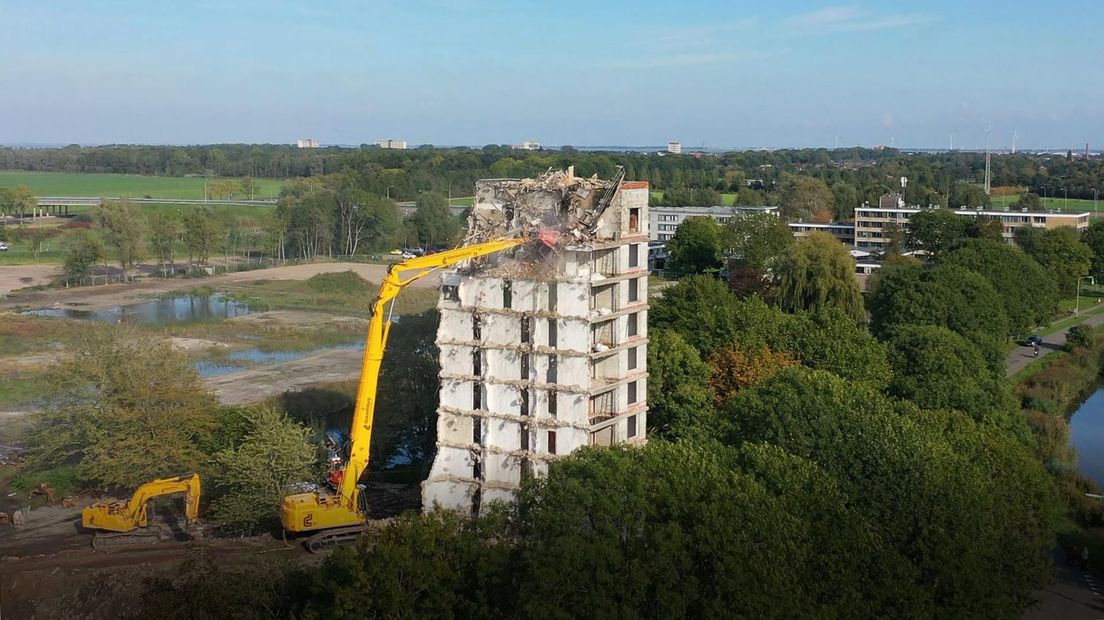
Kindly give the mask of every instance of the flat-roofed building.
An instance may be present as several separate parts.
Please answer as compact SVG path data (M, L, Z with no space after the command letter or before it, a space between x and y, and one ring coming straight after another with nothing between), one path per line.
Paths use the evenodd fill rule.
M689 217L710 217L716 220L721 224L726 224L734 218L759 213L766 213L778 216L778 206L722 206L700 207L668 207L658 206L649 208L649 240L654 241L668 241L673 237L679 225Z
M790 222L788 225L795 238L802 238L806 237L813 232L825 232L830 234L846 245L854 245L855 241L855 225L847 222L830 222L826 223L800 222Z
M1023 210L998 210L977 208L952 210L957 215L975 218L985 218L999 221L1002 226L1002 238L1008 243L1014 243L1017 229L1028 227L1043 229L1052 229L1062 227L1071 227L1083 232L1088 226L1090 213L1086 212L1076 213L1031 211ZM925 209L917 207L903 207L863 206L855 209L854 248L879 250L889 244L889 236L895 228L903 234L907 233L911 218Z

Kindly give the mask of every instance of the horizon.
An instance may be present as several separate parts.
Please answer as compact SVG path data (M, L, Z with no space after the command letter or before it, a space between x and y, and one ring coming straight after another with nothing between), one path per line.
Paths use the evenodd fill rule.
M991 126L993 151L1009 150L1016 134L1018 150L1077 149L1104 136L1104 116L1096 105L1104 87L1082 77L1094 74L1104 45L1094 34L1104 23L1104 6L1084 0L1057 6L1008 8L992 0L964 3L939 0L908 10L866 3L786 1L767 6L695 0L676 7L636 5L620 0L599 6L567 1L557 12L484 0L427 0L402 4L349 0L307 7L285 2L191 3L165 6L122 0L96 5L66 1L6 9L8 70L0 78L0 113L15 121L0 130L0 142L26 144L135 144L290 143L309 136L327 144L356 144L391 138L418 144L514 144L533 139L547 144L648 145L679 141L687 148L773 149L897 145L902 149L947 149L953 136L955 150L983 150Z

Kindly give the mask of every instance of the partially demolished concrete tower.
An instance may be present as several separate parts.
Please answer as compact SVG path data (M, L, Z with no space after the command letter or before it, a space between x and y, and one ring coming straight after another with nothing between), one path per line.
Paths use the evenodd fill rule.
M423 508L430 509L435 505L475 515L490 501L512 499L523 478L546 473L549 463L585 445L637 444L646 441L646 400L648 184L575 177L571 169L548 173L537 179L479 181L469 222L468 243L545 227L557 229L562 235L556 249L524 247L509 255L492 257L443 273L438 340L441 363L437 453L428 479L422 485Z

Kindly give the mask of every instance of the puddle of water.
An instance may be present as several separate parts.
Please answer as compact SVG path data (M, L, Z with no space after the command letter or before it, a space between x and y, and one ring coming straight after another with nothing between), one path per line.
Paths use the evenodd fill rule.
M117 324L122 323L153 325L195 321L226 319L245 315L251 312L246 305L227 299L223 294L216 294L210 295L193 295L168 299L157 300L124 306L117 306L108 310L92 311L69 308L51 308L27 311L22 314L58 318L69 318L98 321Z
M1081 474L1093 480L1099 485L1104 486L1104 388L1098 390L1077 409L1070 418L1071 442L1078 452L1078 468Z
M286 362L301 359L317 352L329 350L344 350L363 349L365 342L357 342L304 350L288 351L263 351L258 348L254 348L232 352L225 356L225 361L213 362L205 361L195 362L193 366L201 377L214 377L244 369L249 365L260 365Z

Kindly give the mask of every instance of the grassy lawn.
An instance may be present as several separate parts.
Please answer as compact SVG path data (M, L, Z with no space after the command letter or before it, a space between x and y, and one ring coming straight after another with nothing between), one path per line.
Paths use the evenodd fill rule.
M469 207L473 205L474 201L474 196L469 197L453 197L450 204L453 206L465 206Z
M736 193L721 193L721 200L722 206L733 206L735 203ZM664 191L651 191L650 194L653 200L661 202L664 198Z
M260 280L247 285L222 287L233 299L246 303L256 310L288 309L293 310L322 310L366 317L377 290L377 284L368 282L352 272L318 274L305 281L277 280ZM398 297L395 304L395 315L417 314L435 307L438 295L436 288L419 288L411 287Z
M119 174L54 173L15 171L0 171L0 187L13 187L20 184L28 186L37 196L118 196L191 199L204 199L204 177L173 177ZM272 179L257 179L255 198L275 198L284 184L284 180Z
M1056 197L1040 198L1043 208L1049 210L1064 210L1080 212L1094 212L1094 200L1089 200L1071 199L1065 200L1060 196ZM1017 200L1019 196L994 196L992 199L992 207L995 208L1011 207Z

